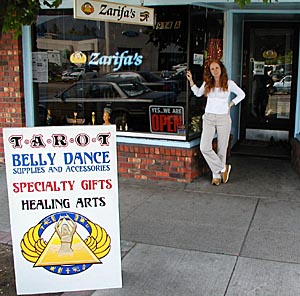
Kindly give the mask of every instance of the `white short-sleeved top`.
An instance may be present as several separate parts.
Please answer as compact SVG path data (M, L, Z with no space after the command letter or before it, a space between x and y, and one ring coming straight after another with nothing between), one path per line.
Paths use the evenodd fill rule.
M229 109L228 104L230 100L230 94L232 93L236 95L231 101L236 105L240 102L245 98L245 94L243 90L232 80L228 80L228 90L224 91L220 88L216 87L208 93L206 106L205 111L206 113L219 114L227 114ZM195 96L200 97L204 95L205 85L204 81L200 88L194 84L191 89Z

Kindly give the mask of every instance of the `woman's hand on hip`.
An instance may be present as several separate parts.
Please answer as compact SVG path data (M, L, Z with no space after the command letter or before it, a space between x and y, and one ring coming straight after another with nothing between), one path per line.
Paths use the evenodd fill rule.
M230 113L230 109L234 106L235 106L234 102L232 101L230 101L228 105L228 113Z

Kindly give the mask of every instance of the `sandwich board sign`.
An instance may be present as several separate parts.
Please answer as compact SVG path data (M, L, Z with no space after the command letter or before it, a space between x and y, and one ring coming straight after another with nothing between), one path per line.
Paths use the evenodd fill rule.
M76 126L23 128L3 128L8 195L17 293L22 294L31 294L116 288L122 288L118 190L116 140L116 129L114 124L104 126Z

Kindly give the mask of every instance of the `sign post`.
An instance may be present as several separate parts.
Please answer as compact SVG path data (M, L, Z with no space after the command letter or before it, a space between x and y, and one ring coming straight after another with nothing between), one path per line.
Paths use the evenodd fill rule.
M116 144L116 133L114 124L107 126L75 126L58 127L22 128L4 128L4 142L10 216L17 294L30 294L103 289L122 288L118 188Z

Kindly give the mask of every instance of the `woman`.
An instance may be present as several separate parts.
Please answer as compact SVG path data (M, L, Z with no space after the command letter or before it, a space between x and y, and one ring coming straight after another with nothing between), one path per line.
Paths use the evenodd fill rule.
M196 86L193 80L191 72L188 69L186 76L190 84L191 89L195 96L199 97L203 95L207 97L207 101L205 109L205 113L202 118L203 122L203 126L200 145L200 149L212 172L212 184L218 186L222 182L227 184L232 165L226 163L226 157L231 128L231 124L230 109L239 103L244 99L245 95L244 91L236 85L234 81L228 79L226 68L224 66L220 60L208 60L204 69L204 81L200 88ZM212 141L216 132L218 137L217 154L212 148ZM233 93L236 95L232 100L230 94Z

